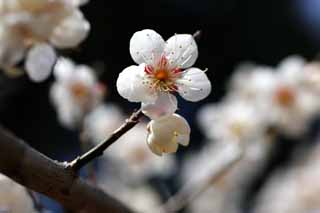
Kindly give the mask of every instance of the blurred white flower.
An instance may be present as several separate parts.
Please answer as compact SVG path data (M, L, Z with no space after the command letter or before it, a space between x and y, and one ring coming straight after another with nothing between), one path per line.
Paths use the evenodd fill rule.
M303 82L306 88L307 88L313 92L318 98L320 94L320 63L318 62L313 62L311 63L306 65L304 69L305 74L304 77Z
M84 133L90 141L91 141L95 144L97 144L101 142L112 134L115 130L121 126L121 125L125 120L125 118L119 107L115 105L111 104L101 104L94 109L85 117L84 122Z
M282 133L292 136L299 136L305 132L311 120L319 113L320 103L316 89L316 84L313 80L317 79L317 70L310 66L306 66L304 59L298 56L291 56L281 61L277 68L273 69L269 67L257 66L242 66L232 79L231 84L230 91L227 96L227 99L239 99L247 102L247 104L255 107L257 111L255 115L266 115L266 127L269 126L277 127Z
M134 211L134 212L145 213L155 212L156 208L161 205L161 198L157 192L151 187L144 183L143 184L129 185L125 183L114 177L109 177L113 175L108 173L108 177L103 176L98 178L98 186L103 189L106 193L110 194L114 197L122 202Z
M272 124L277 127L285 133L291 136L298 136L304 133L307 129L311 120L319 112L320 102L315 94L311 90L306 88L304 82L305 77L307 74L304 69L305 63L302 58L296 56L292 56L283 60L278 67L274 86L271 90L267 105L270 120Z
M320 188L318 181L320 177L320 157L319 159L320 147L318 143L311 151L306 160L306 155L295 155L291 166L285 169L278 170L267 182L262 189L260 194L257 197L254 213L267 213L271 212L276 213L295 213L308 212L312 213L319 212L320 208L320 197L319 199Z
M149 177L153 175L160 176L166 176L172 173L176 167L175 162L175 157L171 155L164 156L160 158L152 153L146 144L147 132L146 126L141 123L136 126L131 130L124 135L119 141L111 146L109 152L106 153L106 156L111 158L115 163L116 161L122 173L121 177L130 181L142 181Z
M249 104L245 101L240 99L228 99L218 104L214 104L206 105L199 111L198 118L198 122L202 128L207 137L214 140L232 141L244 143L257 140L259 138L264 136L266 129L266 115L259 112L259 110L253 104Z
M198 51L196 43L191 35L185 34L177 34L171 37L165 42L159 34L152 30L143 30L135 33L130 40L130 53L133 59L140 66L132 66L128 67L121 72L117 81L117 88L120 95L132 102L142 102L142 108L145 113L153 119L162 116L173 114L177 108L176 97L169 93L177 92L185 99L191 101L198 101L203 99L208 96L211 90L211 84L204 72L200 69L191 67L195 62L198 56ZM152 109L155 105L157 109Z
M38 212L34 209L32 200L26 191L26 189L5 176L1 174L0 175L0 212L21 213L21 212L28 213L33 213Z
M62 48L70 48L79 45L85 38L89 32L90 26L78 8L85 1L73 0L74 1L66 0L0 0L0 67L3 69L8 69L18 64L29 50L31 48L31 52L26 59L26 70L31 79L36 82L44 80L49 75L56 58L53 47ZM39 47L36 45L42 45Z
M97 81L94 71L90 67L83 65L75 66L73 62L68 59L64 58L60 58L57 62L54 68L54 75L56 79L51 88L50 92L50 96L53 104L56 108L59 120L64 127L72 128L77 127L83 120L85 115L91 111L95 107L100 104L104 96L105 92L105 88L102 84Z
M189 205L190 207L190 212L216 212L241 213L241 203L247 188L251 181L256 178L260 171L263 171L270 147L269 141L265 140L267 138L262 138L257 141L245 145L243 150L242 157L237 163L230 168L228 172L213 180L212 182L212 176L231 160L239 157L242 148L238 143L234 143L231 141L217 141L206 146L198 153L194 153L187 158L183 165L182 176L186 185L191 184L194 186L196 191L198 187L202 187L204 191L197 196L195 198Z
M152 120L148 125L148 131L147 142L152 152L160 156L164 153L173 153L177 151L179 144L185 146L189 145L190 135L190 131L191 133L190 127L187 121L181 116L177 114L173 114L173 115L162 117L156 120Z

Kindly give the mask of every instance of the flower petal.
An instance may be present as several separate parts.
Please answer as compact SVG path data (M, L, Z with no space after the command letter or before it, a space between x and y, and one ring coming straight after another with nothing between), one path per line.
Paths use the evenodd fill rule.
M147 104L143 103L142 106L143 113L152 119L157 119L164 116L172 115L177 109L177 100L175 96L169 93L160 93L157 99L154 103Z
M177 80L178 91L181 96L185 99L189 101L193 101L194 102L199 101L205 98L210 94L211 90L211 83L208 78L204 71L201 70L197 68L190 68L185 71L185 72L182 78Z
M63 20L54 30L50 38L50 42L54 45L59 48L66 48L75 47L79 45L87 36L89 32L90 28L90 25L88 21L84 18L82 14L79 10L75 10L72 14Z
M72 5L76 7L78 7L86 4L91 0L70 0Z
M76 69L74 64L70 59L62 57L60 57L57 61L54 67L53 73L55 78L59 81L66 81L71 78L74 71Z
M166 54L170 63L175 66L178 66L184 69L192 66L195 62L198 56L198 50L197 45L192 35L186 34L176 34L167 40L167 43L164 51Z
M26 71L31 80L35 82L39 82L43 81L48 78L53 68L54 64L56 60L56 54L54 50L50 45L46 44L39 44L32 47L32 48L28 53L27 55L25 67L26 67Z
M148 144L157 144L153 147L158 147L162 152L167 153L177 152L176 151L178 147L178 143L186 146L189 142L190 136L190 131L191 133L190 127L185 119L177 114L172 114L174 115L164 117L156 120L152 120L149 124L149 133L147 139Z
M121 72L117 80L117 89L120 95L125 98L132 102L138 102L151 103L155 102L157 98L157 94L151 89L150 89L149 85L144 82L144 69L145 65L141 64L140 66L132 66L128 67Z
M138 64L145 63L149 65L154 65L152 64L157 63L160 58L164 48L165 44L165 42L162 37L158 33L153 30L148 29L144 29L146 30L139 31L133 34L133 35L130 41L130 53L133 60Z

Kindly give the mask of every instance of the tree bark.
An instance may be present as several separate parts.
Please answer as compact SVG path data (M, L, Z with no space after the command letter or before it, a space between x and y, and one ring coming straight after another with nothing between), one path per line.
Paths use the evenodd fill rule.
M118 213L133 212L124 205L101 190L91 185L80 179L74 171L64 163L60 163L52 160L30 147L25 142L13 135L0 126L0 172L17 182L28 188L46 195L49 197L54 199L68 209L74 212L89 213Z

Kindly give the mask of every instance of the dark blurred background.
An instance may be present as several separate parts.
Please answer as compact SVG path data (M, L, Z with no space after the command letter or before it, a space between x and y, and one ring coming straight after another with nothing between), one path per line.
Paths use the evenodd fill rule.
M179 150L179 156L186 152L201 147L202 136L195 123L195 114L198 108L206 102L216 102L223 96L226 90L227 82L235 66L244 61L253 61L260 64L276 65L283 58L292 54L299 54L309 59L315 59L320 45L320 2L316 0L270 0L266 1L244 0L165 0L154 1L146 0L126 1L120 0L114 1L92 0L82 8L85 15L90 22L92 27L91 33L86 41L77 49L61 53L70 56L77 62L92 65L97 68L101 80L107 84L109 91L109 95L106 100L116 102L129 112L138 106L130 103L117 94L115 84L118 74L126 67L134 63L129 54L129 40L134 32L148 28L156 30L166 39L176 33L193 33L197 30L202 30L202 35L198 43L200 55L195 66L203 69L208 68L208 74L213 84L212 94L204 102L192 103L179 100L181 107L180 114L184 115L192 125L192 138L190 147ZM1 74L0 83L0 117L3 124L40 151L57 160L70 160L79 153L78 132L64 129L57 121L55 111L49 101L48 90L53 79L52 78L41 84L32 83L25 77L17 79L9 79ZM272 162L276 164L280 162Z

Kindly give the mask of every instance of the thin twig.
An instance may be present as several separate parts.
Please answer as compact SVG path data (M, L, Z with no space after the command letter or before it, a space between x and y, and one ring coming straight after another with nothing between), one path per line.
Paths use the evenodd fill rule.
M86 165L94 159L102 155L107 148L115 142L123 135L131 129L138 123L139 123L139 120L143 114L141 109L132 114L129 119L127 119L125 123L112 133L107 139L91 149L89 151L78 157L67 165L75 171L79 170L84 166Z

